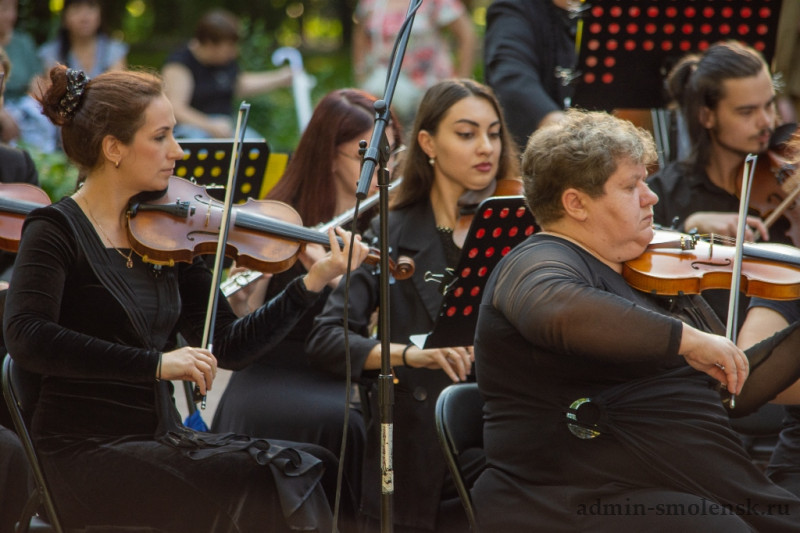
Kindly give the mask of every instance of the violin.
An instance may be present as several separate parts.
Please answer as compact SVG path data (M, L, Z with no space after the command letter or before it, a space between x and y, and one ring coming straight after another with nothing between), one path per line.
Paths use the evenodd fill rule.
M132 249L146 262L172 266L176 262L190 262L198 255L211 254L216 251L223 212L222 203L208 195L205 188L182 178L173 176L163 194L146 202L132 201L127 212L128 224L128 235ZM241 266L262 272L274 273L283 272L292 266L307 242L330 247L327 235L304 227L298 213L289 205L279 201L250 199L245 203L233 206L224 256L234 259ZM406 279L413 274L414 266L410 258L400 257L396 263L390 259L390 270L395 279ZM372 250L365 261L376 265L380 260L379 254ZM339 246L343 246L342 240L338 238Z
M662 295L697 294L708 289L730 289L732 280L735 246L718 242L713 237L710 242L694 236L667 230L656 230L651 243L642 255L623 264L623 277L632 287L645 292ZM775 300L791 300L800 298L800 250L793 246L770 243L750 243L743 245L743 254L741 266L741 289L746 295Z
M463 247L465 241L469 231L474 215L478 208L478 204L461 206L459 212L459 216L453 231L453 240L459 248ZM518 178L506 178L497 180L495 190L491 197L512 196L518 196L524 193L522 180Z
M253 270L247 270L230 277L220 286L223 296L228 297L249 285L262 277L263 273ZM313 229L323 234L327 234L328 229L351 222L355 214L355 206L323 224L317 225ZM360 203L359 208L359 216L369 212L371 208L378 204L379 199L379 195L375 194L370 196ZM390 191L402 182L402 178L398 177L389 184L388 189ZM402 259L403 263L414 261L404 256Z
M787 147L787 141L797 128L797 124L787 124L777 128L769 149L760 155L755 166L749 202L749 207L755 210L769 229L779 218L784 217L789 226L785 231L784 239L778 240L787 240L796 246L800 246L800 208L796 201L800 191L800 177L796 173L796 166L791 160Z
M18 251L22 230L22 226L27 214L37 208L49 205L51 201L47 193L43 190L33 185L25 183L0 183L0 250L14 252Z

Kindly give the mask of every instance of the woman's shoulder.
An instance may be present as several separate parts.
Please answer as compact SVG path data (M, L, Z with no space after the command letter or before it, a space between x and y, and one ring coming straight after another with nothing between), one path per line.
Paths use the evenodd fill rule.
M57 224L62 227L68 224L70 220L74 218L77 214L76 210L80 210L75 201L68 197L65 197L54 203L37 208L33 210L27 215L25 223L42 220Z
M109 37L110 36L101 35L100 38L104 39L104 44L108 47L110 56L122 56L127 55L130 47L127 43L121 40Z
M568 272L583 278L592 270L593 257L587 252L578 246L566 240L552 235L542 234L534 234L511 250L501 261L509 268L531 270L548 269L548 270Z
M123 41L109 37L108 35L102 34L97 36L97 56L100 62L96 69L101 72L104 72L126 58L129 50L129 45Z
M59 243L59 245L68 248L74 248L76 241L72 221L77 214L75 210L81 210L70 198L66 197L56 203L34 209L27 215L23 224L23 237L29 236Z

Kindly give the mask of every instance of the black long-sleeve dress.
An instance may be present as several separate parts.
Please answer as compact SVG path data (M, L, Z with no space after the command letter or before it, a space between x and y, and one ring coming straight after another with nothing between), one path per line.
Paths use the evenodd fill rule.
M480 311L475 343L477 383L486 402L484 436L488 465L471 490L479 522L484 531L617 531L621 530L762 531L800 531L800 500L768 480L750 460L731 426L714 379L689 367L678 354L682 324L655 299L630 287L622 277L580 247L551 235L534 235L507 255L490 276ZM733 412L751 409L797 379L796 347L800 341L800 328L780 335L782 351L772 348L768 359L751 358L751 374ZM780 361L785 367L769 366Z
M10 353L22 368L41 374L41 389L32 429L64 526L128 526L163 531L282 531L290 528L328 530L332 515L320 480L332 486L322 456L335 477L335 459L326 450L310 445L195 432L182 426L173 401L171 383L155 380L160 351L169 350L177 330L194 346L200 344L212 274L201 260L158 269L135 258L133 268L128 269L122 251L106 247L72 198L33 212L26 221L4 319L5 339ZM221 366L236 369L252 361L279 341L316 297L297 282L289 285L284 293L249 316L237 320L224 298L220 298L214 334L214 351Z

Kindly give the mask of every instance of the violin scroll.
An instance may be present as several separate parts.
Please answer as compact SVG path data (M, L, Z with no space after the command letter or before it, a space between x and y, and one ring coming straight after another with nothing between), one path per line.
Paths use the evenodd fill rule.
M412 258L405 256L399 256L396 262L390 258L390 269L394 278L398 280L404 280L409 278L413 275L415 268L415 264Z

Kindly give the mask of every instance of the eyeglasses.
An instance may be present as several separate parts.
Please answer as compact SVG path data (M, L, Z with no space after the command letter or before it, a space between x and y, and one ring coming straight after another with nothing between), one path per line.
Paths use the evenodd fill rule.
M400 153L404 152L407 148L404 144L396 147L390 152L389 161L389 169L392 170L398 165L397 157ZM338 153L343 156L356 162L361 163L363 158L359 155L352 155L341 150L339 150Z

